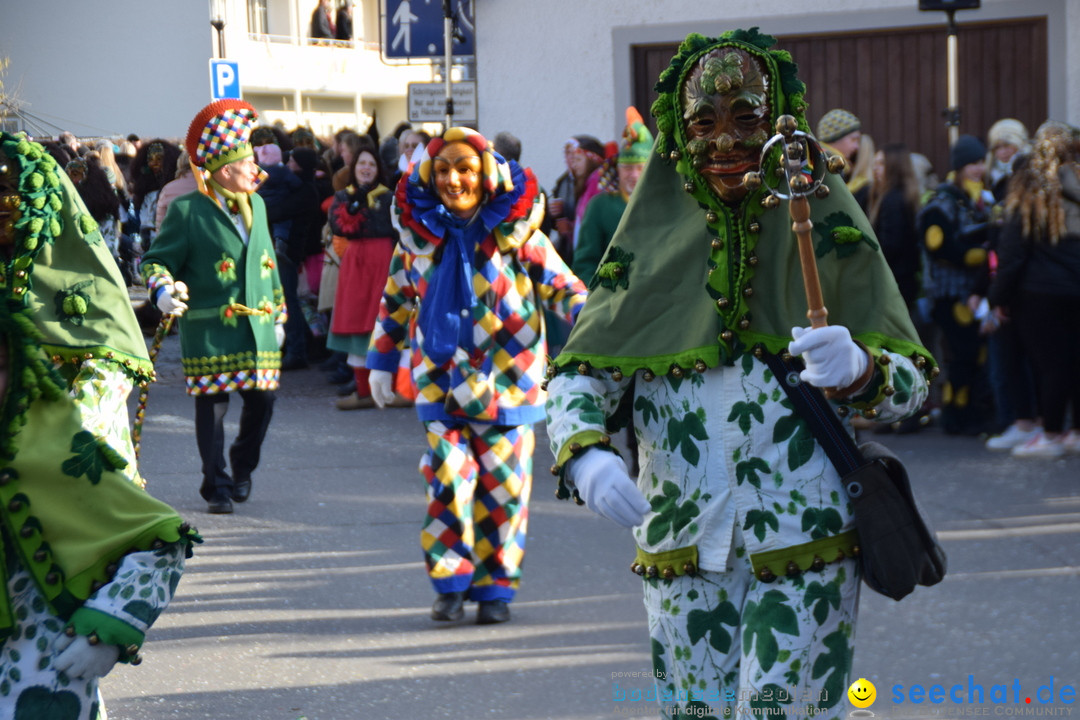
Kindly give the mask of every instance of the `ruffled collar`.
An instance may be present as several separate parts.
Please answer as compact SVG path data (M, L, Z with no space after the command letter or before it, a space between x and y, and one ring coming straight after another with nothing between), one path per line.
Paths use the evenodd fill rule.
M418 170L400 180L396 193L396 199L400 212L399 224L413 232L414 241L410 250L418 254L430 254L442 243L449 229L465 227L474 223L480 223L487 234L503 225L527 217L538 195L538 185L532 172L511 160L509 164L511 170L512 188L508 191L499 191L486 197L471 220L463 221L445 208L431 183L422 184Z

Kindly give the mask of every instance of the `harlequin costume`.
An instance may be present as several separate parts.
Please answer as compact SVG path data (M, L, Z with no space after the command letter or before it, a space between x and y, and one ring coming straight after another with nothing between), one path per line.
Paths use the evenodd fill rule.
M0 426L0 537L4 560L0 565L0 719L55 718L94 720L101 708L97 674L78 674L64 662L65 649L80 641L85 647L109 651L122 662L137 663L146 632L170 601L198 536L171 508L149 495L135 465L126 402L133 384L151 382L154 374L119 271L95 223L67 177L39 143L5 133L0 135L0 348L6 359Z
M657 142L600 268L588 301L562 354L554 362L546 411L561 498L576 496L569 482L577 463L612 452L609 435L631 411L639 443L640 471L636 483L648 509L633 532L638 548L632 569L642 574L659 696L666 716L720 716L768 711L836 718L846 715L841 700L851 667L859 577L853 553L852 510L837 473L764 362L765 354L786 352L793 328L805 327L807 306L791 219L785 210L764 207L765 189L749 190L737 204L723 203L698 169L713 143L689 139L683 122L689 83L704 94L749 101L745 110L763 114L764 127L738 142L759 153L779 114L791 114L806 133L804 89L788 52L769 49L775 41L754 29L728 32L716 40L690 34L657 84ZM845 326L871 357L869 381L859 395L834 402L845 423L853 413L891 422L914 412L922 403L933 362L919 342L869 224L839 177L827 177L828 198L811 197L815 253L830 324ZM776 152L760 167L767 184L776 182Z
M533 173L493 152L484 136L465 128L454 128L430 143L411 174L401 180L396 189L396 209L401 235L391 266L367 362L369 368L393 373L405 344L410 348L412 377L417 389L416 409L426 431L430 449L421 461L421 471L428 484L428 509L421 532L421 544L431 580L438 594L466 593L469 599L484 602L510 602L519 586L532 478L533 424L543 418L543 378L546 348L541 306L550 307L569 321L585 301L585 291L539 228L544 205ZM460 219L443 205L433 185L433 160L446 143L467 142L482 158L484 199L470 222Z
M249 134L257 114L249 104L225 99L206 106L191 123L186 142L200 190L175 199L141 267L150 295L155 300L180 280L188 286L191 307L179 320L182 362L188 392L196 401L196 433L202 464L201 494L217 511L231 512L230 500L243 501L251 485L251 475L258 464L263 440L273 413L274 393L279 384L281 360L275 325L283 325L287 316L263 199L255 193L231 193L213 179L212 174L226 165L254 156ZM230 447L231 476L225 469L224 416L232 393L239 393L243 401L239 434Z

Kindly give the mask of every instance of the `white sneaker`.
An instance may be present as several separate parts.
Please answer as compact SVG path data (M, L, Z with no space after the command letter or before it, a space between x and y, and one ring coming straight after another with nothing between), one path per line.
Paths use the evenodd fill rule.
M1017 457L1050 458L1062 458L1066 453L1066 446L1061 438L1050 440L1041 431L1037 436L1020 445L1013 448L1011 452L1012 456Z
M1014 423L1007 428L1002 434L994 436L988 439L985 444L986 448L990 450L1000 451L1011 450L1016 447L1023 444L1041 434L1041 428L1037 426L1029 431L1022 430Z

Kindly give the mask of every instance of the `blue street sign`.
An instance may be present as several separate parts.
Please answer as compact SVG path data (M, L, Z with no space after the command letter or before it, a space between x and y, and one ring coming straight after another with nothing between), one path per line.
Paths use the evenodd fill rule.
M218 60L210 59L210 75L212 100L227 99L241 99L241 90L238 65L237 61Z
M383 42L384 56L389 59L428 58L444 58L444 13L442 0L385 0L386 9ZM475 17L474 0L451 0L455 24L455 36L452 47L452 53L455 57L475 55Z

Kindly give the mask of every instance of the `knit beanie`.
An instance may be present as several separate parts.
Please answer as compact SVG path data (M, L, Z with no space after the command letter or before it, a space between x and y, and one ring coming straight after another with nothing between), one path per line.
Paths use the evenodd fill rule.
M301 169L301 175L304 177L313 177L315 173L317 165L317 153L312 148L306 147L297 147L290 154L290 158L294 160Z
M566 144L576 150L580 150L587 154L592 156L598 162L602 162L605 158L605 150L603 144L596 138L590 135L575 135Z
M984 160L987 152L986 146L977 138L971 135L961 135L953 145L950 151L950 163L952 170L957 171L967 165L979 162Z
M819 141L827 143L832 143L851 133L861 129L861 124L858 118L849 111L837 108L827 112L818 123L816 136Z
M993 150L1002 145L1011 145L1022 151L1028 147L1029 135L1025 126L1018 120L1011 118L997 120L990 128L988 134L989 148Z

